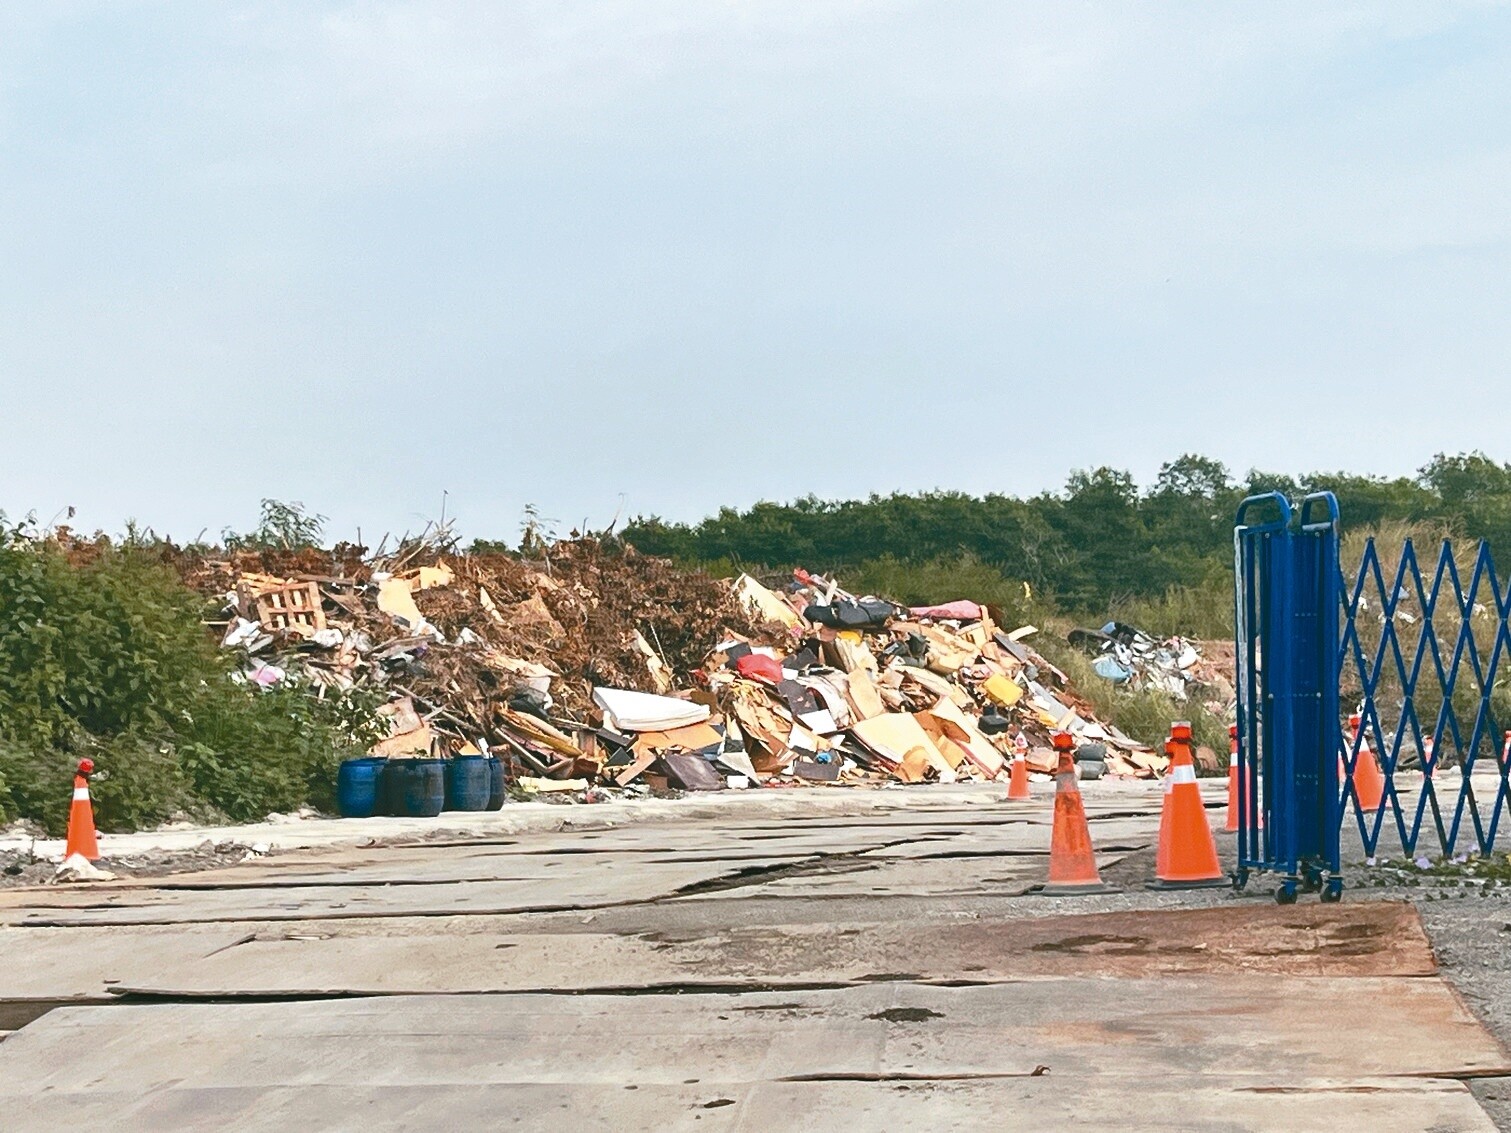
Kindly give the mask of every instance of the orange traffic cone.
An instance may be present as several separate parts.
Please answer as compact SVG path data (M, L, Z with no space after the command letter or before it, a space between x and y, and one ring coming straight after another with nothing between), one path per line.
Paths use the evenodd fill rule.
M1361 812L1373 813L1382 806L1384 795L1384 777L1366 740L1362 743L1358 743L1362 717L1357 713L1350 716L1351 741L1359 746L1352 777L1352 781Z
M1156 849L1156 877L1166 876L1169 866L1169 846L1163 832L1171 826L1172 789L1174 784L1173 774L1176 752L1173 740L1167 740L1163 746L1168 763L1166 775L1162 781L1163 791L1160 825L1161 832Z
M1230 743L1230 760L1228 776L1226 822L1224 829L1225 833L1238 833L1240 808L1239 791L1238 729L1236 724L1229 727ZM1258 807L1251 804L1250 809L1255 816L1255 829L1263 828L1262 815Z
M73 795L66 838L65 859L77 854L92 862L100 858L92 812L92 805L88 785L88 777L94 770L93 760L83 759L79 764L74 780Z
M1229 727L1230 745L1230 763L1228 768L1226 821L1224 831L1228 833L1236 833L1239 829L1239 807L1238 729L1236 724Z
M1010 779L1006 799L1010 801L1027 800L1031 797L1029 786L1026 757L1028 744L1025 737L1020 733L1014 743L1014 752L1010 767Z
M1116 888L1102 883L1098 872L1072 754L1074 740L1068 733L1056 732L1051 739L1059 757L1055 775L1056 789L1048 881L1030 892L1048 896L1077 895L1116 892Z
M1172 725L1171 736L1165 747L1172 760L1167 776L1156 863L1156 878L1147 885L1155 889L1183 889L1227 886L1230 882L1222 872L1197 781L1192 753L1192 739L1190 723L1178 722Z

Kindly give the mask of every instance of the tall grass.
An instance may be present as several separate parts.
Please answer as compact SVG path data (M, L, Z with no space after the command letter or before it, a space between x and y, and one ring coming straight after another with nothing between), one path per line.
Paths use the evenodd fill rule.
M1418 728L1423 736L1436 734L1438 759L1445 767L1466 761L1477 722L1481 728L1478 757L1485 760L1500 751L1503 730L1511 725L1511 657L1503 653L1489 688L1488 712L1483 704L1482 678L1490 678L1489 665L1502 624L1495 602L1496 587L1487 574L1475 590L1473 579L1480 551L1478 542L1455 538L1455 530L1446 524L1394 522L1346 533L1340 555L1347 597L1352 598L1363 574L1360 604L1354 616L1355 636L1346 640L1340 696L1346 709L1361 702L1369 685L1382 735L1365 734L1371 746L1391 746L1404 718L1403 748L1415 747ZM1433 654L1449 673L1456 652L1463 649L1447 715L1457 722L1463 746L1453 742L1450 726L1437 727L1446 699ZM1444 572L1435 604L1427 609L1446 545L1457 572L1461 593ZM1416 558L1417 574L1399 572L1408 539ZM1363 566L1371 539L1380 573ZM1497 565L1499 592L1505 593L1505 565ZM1394 612L1386 616L1386 599L1395 598ZM1417 727L1411 726L1408 704L1415 714ZM1473 661L1476 655L1481 669L1477 675Z
M1232 639L1234 632L1234 597L1231 570L1214 571L1193 585L1172 587L1156 598L1130 598L1114 600L1110 608L1111 618L1134 625L1158 637L1177 635L1205 639Z
M1099 717L1109 721L1132 738L1156 748L1168 737L1171 723L1180 720L1190 721L1197 744L1208 746L1221 757L1228 749L1227 721L1209 712L1194 700L1179 701L1161 691L1148 688L1132 690L1116 685L1097 674L1092 666L1092 659L1072 647L1055 633L1043 633L1028 642L1048 660L1067 675L1079 693L1093 705Z

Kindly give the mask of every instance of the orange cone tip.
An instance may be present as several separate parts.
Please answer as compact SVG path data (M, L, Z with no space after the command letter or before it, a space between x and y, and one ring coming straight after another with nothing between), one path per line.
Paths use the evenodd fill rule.
M1228 772L1226 821L1224 828L1224 833L1237 833L1239 829L1240 806L1239 789L1239 777L1241 773L1238 756L1238 728L1236 724L1229 727L1230 747L1230 762ZM1252 805L1251 810L1255 817L1255 829L1263 829L1263 817L1257 805Z
M1010 764L1010 774L1008 791L1006 797L1010 801L1019 801L1031 799L1031 794L1028 779L1026 756L1022 751L1015 751Z

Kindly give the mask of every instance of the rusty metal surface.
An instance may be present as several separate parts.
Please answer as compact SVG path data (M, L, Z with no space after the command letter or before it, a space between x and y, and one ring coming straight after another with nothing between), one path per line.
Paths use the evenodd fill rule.
M512 932L506 919L473 924L465 934L448 931L444 922L418 921L402 935L350 935L342 922L311 922L298 927L256 924L239 944L179 957L153 971L128 951L130 977L115 987L120 993L202 997L735 987L754 989L894 981L989 983L1049 976L1138 976L1256 972L1340 976L1429 976L1436 967L1414 907L1385 902L1354 906L1237 905L1220 909L1127 912L933 924L853 923L727 927L713 930L551 934ZM71 942L65 930L44 930L54 965L76 947L109 958L115 955L114 943L90 929ZM19 947L27 947L26 932L12 932Z
M1014 957L1024 974L1091 974L1123 975L1244 971L1341 976L1427 976L1437 971L1432 950L1415 908L1404 902L1376 902L1340 905L1310 904L1291 906L1237 902L1217 908L1158 911L1133 911L1038 919L1013 925ZM968 939L972 928L986 926L961 926Z

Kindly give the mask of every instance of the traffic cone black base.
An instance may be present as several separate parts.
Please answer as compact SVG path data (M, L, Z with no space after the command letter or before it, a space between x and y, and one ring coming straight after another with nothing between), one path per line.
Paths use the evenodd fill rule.
M1052 897L1057 896L1079 896L1101 894L1119 893L1123 891L1120 887L1102 882L1090 883L1047 883L1036 885L1026 891L1026 895L1032 895Z
M1172 881L1150 880L1145 883L1145 888L1151 890L1185 890L1230 888L1234 885L1230 878L1215 878L1211 879L1184 881Z

